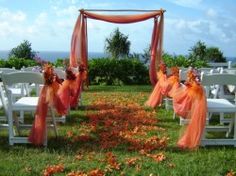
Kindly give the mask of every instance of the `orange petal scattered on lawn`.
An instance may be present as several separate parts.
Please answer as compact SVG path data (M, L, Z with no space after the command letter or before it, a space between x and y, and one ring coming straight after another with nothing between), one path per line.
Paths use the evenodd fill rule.
M147 154L146 156L151 158L157 162L160 162L166 159L166 157L163 153L159 153L157 154Z
M132 98L129 97L130 95L125 96L118 93L112 93L112 95L107 95L107 96L97 93L92 105L86 109L97 110L96 112L92 111L88 111L87 116L89 118L89 122L90 123L86 124L92 128L92 133L97 134L98 140L100 147L104 149L113 148L121 144L130 144L129 150L139 150L144 148L149 151L156 149L162 148L166 147L167 143L167 137L156 138L156 142L146 140L147 134L152 131L164 131L164 129L157 126L158 120L154 111L146 111L142 106L135 102L135 98L132 95ZM138 99L137 95L136 99Z
M82 154L78 154L75 156L76 160L80 160L84 157L83 156Z
M106 157L109 168L117 170L120 170L120 165L117 161L116 157L112 152L108 152L107 154L106 152Z
M236 172L235 172L232 170L231 170L225 175L228 176L236 176Z
M175 168L175 164L171 163L168 163L168 167L171 168Z
M97 169L90 171L88 174L88 176L104 176L105 175L103 171L99 169Z
M43 176L51 176L56 173L60 173L64 172L64 165L60 164L56 165L54 165L46 167L46 168L43 172Z
M130 158L126 159L126 162L125 162L128 166L132 166L136 165L137 161L141 160L137 157L132 157L134 158Z
M82 172L77 171L73 171L69 173L65 176L88 176L88 175Z

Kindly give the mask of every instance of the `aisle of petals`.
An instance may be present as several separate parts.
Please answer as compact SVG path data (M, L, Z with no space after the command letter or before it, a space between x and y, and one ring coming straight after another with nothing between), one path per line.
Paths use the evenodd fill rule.
M123 167L133 167L137 170L140 170L142 166L142 162L147 159L150 159L154 162L160 163L166 159L166 157L162 149L166 149L168 138L163 136L164 128L158 127L158 120L155 111L145 109L142 104L135 103L146 97L142 94L126 93L111 93L107 94L101 93L91 93L91 105L85 106L86 116L86 120L76 126L73 126L72 130L67 131L65 139L72 145L80 143L82 145L87 143L98 146L98 150L105 152L100 161L106 165L105 168L91 168L90 172L72 171L66 174L69 176L86 175L105 175L111 172L118 172L122 173ZM95 160L96 151L92 152L89 152L84 149L74 157L77 160L85 160L89 158L90 161ZM126 157L124 160L120 161L113 151L116 148L121 148L125 152L130 153L135 152L137 156ZM59 166L53 166L45 168L44 175L47 176L47 171L56 170L58 169L52 169ZM62 168L60 171L64 172Z
M116 147L123 144L128 145L128 150L143 150L146 152L150 152L154 150L166 147L167 142L168 138L150 134L154 131L157 135L159 131L164 131L165 129L158 127L158 120L155 111L148 111L135 101L139 96L135 95L130 96L129 94L112 93L107 95L101 94L93 94L94 100L91 105L86 107L87 113L88 122L81 124L83 128L83 130L80 129L80 133L77 134L72 131L67 131L67 137L71 139L73 143L74 142L84 142L88 141L92 139L97 141L101 149L107 149Z

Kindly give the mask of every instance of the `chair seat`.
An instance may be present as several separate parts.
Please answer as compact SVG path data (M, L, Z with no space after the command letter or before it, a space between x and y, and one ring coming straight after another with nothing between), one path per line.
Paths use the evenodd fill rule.
M208 98L207 101L208 112L236 112L236 105L233 104L229 101L225 99L212 99Z
M35 109L37 106L39 97L23 97L21 98L14 103L12 107L14 111L15 110L24 110L24 111L28 110L30 111L35 110Z

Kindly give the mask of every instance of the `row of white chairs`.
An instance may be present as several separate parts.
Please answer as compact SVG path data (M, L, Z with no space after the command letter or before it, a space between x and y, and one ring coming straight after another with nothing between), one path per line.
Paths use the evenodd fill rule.
M236 107L235 102L236 98L235 94L236 80L236 72L232 69L225 69L219 68L221 69L209 70L205 69L201 74L201 83L204 87L206 91L207 101L207 107L208 111L207 114L206 125L202 139L201 144L202 146L209 145L234 145L236 148ZM223 138L213 139L207 138L207 134L209 133L220 132L224 132L225 134ZM210 121L209 121L214 114L219 114L220 118L219 120L219 124L213 126ZM226 96L225 90L228 86L232 86L231 89L234 90L234 95L231 94ZM167 110L171 108L171 100L167 98L165 101L165 103ZM180 117L180 125L184 125L189 123L189 119L185 119ZM172 117L175 118L175 112ZM229 117L225 118L226 114ZM186 70L185 74L188 72Z
M22 129L29 129L32 127L32 123L27 125L25 121L25 116L26 112L30 112L31 115L35 112L39 98L37 92L35 97L30 94L33 86L34 90L38 90L43 86L44 81L42 73L30 71L22 70L8 69L4 69L0 68L0 74L2 81L0 88L0 96L3 109L5 112L5 116L1 117L0 116L0 120L4 123L1 123L0 128L8 128L9 134L9 144L13 145L16 143L28 143L28 137L22 137ZM65 122L65 116L61 117L56 117L52 106L51 108L50 106L49 121L48 127L52 128L57 137L57 133L56 122ZM55 69L55 71L61 79L65 79L65 72L61 69ZM47 145L47 134L45 137L45 141L44 145Z

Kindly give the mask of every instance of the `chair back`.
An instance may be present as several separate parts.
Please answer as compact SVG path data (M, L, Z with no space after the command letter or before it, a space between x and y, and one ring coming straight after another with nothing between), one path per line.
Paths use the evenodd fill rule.
M41 73L32 72L28 71L24 72L14 72L5 74L4 72L2 75L2 80L4 85L10 86L14 84L21 83L28 83L43 84L44 82L44 81L43 77Z
M15 72L20 72L20 70L18 70L10 68L0 68L0 79L2 76L2 74L10 73Z
M11 106L14 101L14 96L13 98L12 92L10 87L15 85L16 84L20 84L23 86L27 84L35 84L36 90L37 93L37 87L39 87L39 85L44 83L44 80L42 74L34 72L11 72L13 73L2 74L2 76L3 86L6 92L7 97L9 106Z
M205 88L207 97L209 97L212 92L212 89L214 89L215 93L214 92L214 97L215 99L218 95L220 97L218 98L222 98L231 99L235 97L231 95L226 98L227 96L223 96L224 88L225 87L229 89L230 85L231 86L235 87L236 85L236 75L232 74L222 73L223 74L218 73L220 74L203 74L202 77L201 83Z
M66 74L64 70L59 68L54 68L54 73L56 73L59 78L62 79L66 79Z
M22 67L21 70L24 71L33 71L34 67Z
M236 75L232 74L228 74L224 73L222 74L203 74L201 83L203 83L201 84L205 86L218 85L236 85Z
M4 112L7 114L8 104L7 98L4 90L1 84L0 87L0 98Z
M183 82L187 80L187 75L188 69L186 68L182 69L180 69L179 74L180 81Z
M74 74L75 72L75 74L79 72L78 69L78 67L71 67L71 68L73 72Z

